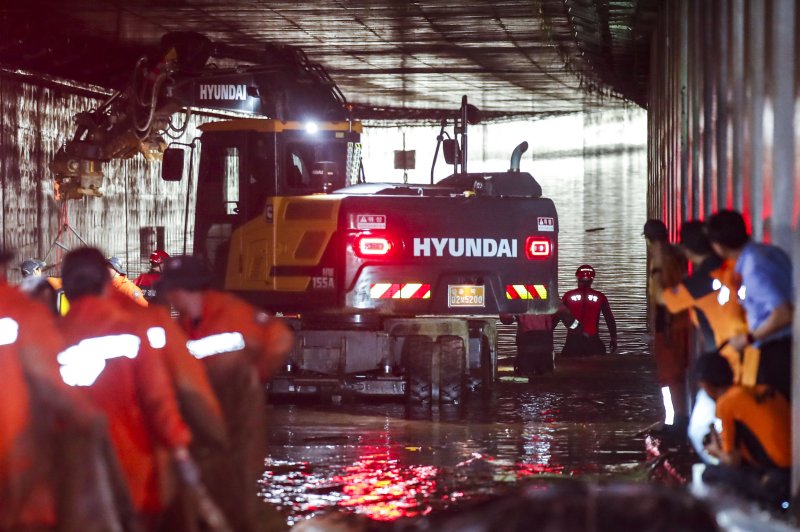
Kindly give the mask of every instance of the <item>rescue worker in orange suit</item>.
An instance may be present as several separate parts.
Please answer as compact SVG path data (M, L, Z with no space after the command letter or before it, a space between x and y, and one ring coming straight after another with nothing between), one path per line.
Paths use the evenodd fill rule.
M203 453L224 452L227 445L227 431L221 408L202 362L191 355L188 350L186 334L170 315L169 309L155 301L147 307L141 307L119 291L112 290L109 295L146 329L149 345L162 357L170 376L182 416L192 432L194 449L202 449ZM181 489L177 494L160 524L160 531L194 530L197 522L202 520L203 516L198 516L191 490Z
M108 270L113 288L124 294L140 306L147 307L148 303L144 296L143 291L127 278L127 272L119 258L115 257L109 257L107 261Z
M581 333L582 329L578 320L574 318L567 307L561 302L557 313L540 315L528 314L522 314L514 316L505 314L500 316L501 322L508 325L516 321L518 325L516 337L517 355L515 366L515 372L524 376L540 375L554 372L554 349L553 330L559 321L563 322L569 330Z
M583 329L569 329L561 356L581 356L602 355L606 354L606 346L599 336L599 322L601 314L604 318L610 335L610 351L615 352L617 348L617 330L616 323L607 298L601 291L590 288L597 273L591 265L582 265L575 271L579 287L565 293L562 299L563 304L580 324Z
M157 294L155 285L160 277L163 265L170 257L164 250L156 250L149 256L150 268L149 272L142 274L132 282L141 289L146 300L151 303L157 299Z
M28 299L19 291L5 283L5 265L11 254L0 252L3 269L0 273L0 373L3 379L3 399L0 403L0 530L15 530L78 529L76 519L80 510L74 497L91 496L95 493L69 492L67 483L62 481L65 475L69 476L69 456L65 456L62 435L67 428L88 431L102 426L101 416L89 403L63 383L59 375L56 356L64 347L64 340L57 329L54 318L43 305ZM97 502L93 507L92 522L106 524L97 514L103 506Z
M64 287L72 308L60 325L69 347L57 355L62 379L70 386L78 387L107 417L112 444L123 471L134 507L146 529L154 529L167 502L165 489L169 474L166 468L159 466L159 450L169 452L184 481L195 483L198 475L187 450L192 436L182 418L163 358L151 347L145 327L109 295L110 286L106 260L97 249L84 248L69 252L63 263Z
M221 407L207 375L203 363L190 354L187 346L188 338L184 330L173 320L167 307L157 304L141 308L119 291L111 291L111 297L146 329L149 346L162 356L174 387L182 415L193 434L194 441L200 440L203 445L221 447L227 444L226 430Z
M757 369L757 358L755 367L749 355L744 358L746 363L742 365L740 353L726 343L730 338L748 330L745 314L738 300L721 281L730 265L726 265L713 251L705 233L705 223L698 221L683 222L680 232L680 249L693 266L691 274L675 287L662 290L658 297L658 303L663 304L670 313L675 314L691 309L693 321L699 332L703 352L714 352L719 349L720 353L730 364L736 384L754 385ZM690 418L688 430L689 439L699 456L709 462L702 442L708 431L709 424L716 418L714 401L701 389L697 394Z
M677 286L687 274L687 263L681 252L674 246L669 244L667 227L661 220L651 219L646 222L643 233L646 239L649 256L649 271L648 286L650 307L649 312L649 328L653 338L653 348L665 411L663 427L665 437L683 437L688 423L689 402L687 380L689 361L689 333L691 325L689 315L686 311L672 315L657 301L662 291Z
M229 451L223 453L217 452L198 457L205 482L234 529L238 531L261 530L264 526L264 518L258 516L269 509L257 497L257 482L263 471L263 461L266 454L264 406L266 400L263 383L281 363L293 344L292 332L283 322L231 295L209 289L213 276L200 258L188 256L169 258L157 286L159 293L180 313L180 323L189 336L189 352L203 362L223 410L228 426Z
M734 385L733 374L727 360L715 353L706 353L697 360L695 370L700 386L716 403L716 411L721 423L721 435L713 429L707 444L707 451L719 460L719 465L707 465L702 477L705 482L724 484L745 495L777 508L790 499L791 435L791 407L786 397L777 390L762 384L750 387Z

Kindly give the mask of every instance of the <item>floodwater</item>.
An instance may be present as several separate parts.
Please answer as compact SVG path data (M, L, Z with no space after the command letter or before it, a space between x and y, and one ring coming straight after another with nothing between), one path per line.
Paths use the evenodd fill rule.
M270 450L262 483L263 499L277 505L290 524L302 518L335 508L385 521L422 515L501 492L511 486L536 480L552 482L567 478L643 480L648 477L641 431L659 419L660 397L645 339L645 244L640 234L645 218L646 179L645 152L637 150L610 155L535 161L534 174L558 207L560 220L560 292L574 287L574 270L582 263L591 263L599 273L594 286L608 295L619 326L619 354L614 356L556 361L556 375L538 378L529 383L502 381L492 398L473 396L462 407L409 410L404 404L365 402L339 405L281 404L270 407ZM501 356L513 354L513 328L505 327L501 336ZM497 168L503 168L507 161L497 161Z

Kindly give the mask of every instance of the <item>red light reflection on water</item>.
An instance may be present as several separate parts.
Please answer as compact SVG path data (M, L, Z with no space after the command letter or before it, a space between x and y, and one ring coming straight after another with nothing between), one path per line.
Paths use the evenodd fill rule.
M433 508L427 503L432 500L437 487L436 478L439 469L435 466L409 465L401 465L391 451L377 447L367 447L364 454L352 465L346 468L344 474L335 476L334 483L341 484L344 498L337 502L338 506L347 508L376 520L389 521L404 517L412 517L429 513Z
M563 475L565 471L563 466L554 464L528 463L518 463L516 466L516 475L518 479L522 479L534 476L543 475Z

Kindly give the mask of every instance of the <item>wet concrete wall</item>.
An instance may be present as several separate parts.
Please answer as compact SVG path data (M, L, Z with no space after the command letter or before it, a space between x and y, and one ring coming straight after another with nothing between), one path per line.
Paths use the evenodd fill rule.
M718 209L733 208L743 212L756 240L770 241L786 249L794 258L796 286L800 275L800 245L798 241L799 187L797 183L800 134L797 102L800 72L796 57L800 9L793 0L673 0L662 3L651 43L650 73L648 87L649 170L648 215L664 219L675 236L683 219L704 218ZM795 488L800 477L800 376L794 371L794 436ZM795 336L795 368L800 367L798 342L800 324L796 315Z
M104 197L73 200L61 205L54 200L52 175L47 166L62 142L74 132L72 117L76 112L92 109L98 102L86 90L60 83L34 79L11 73L0 72L0 225L3 247L16 249L18 263L29 257L43 258L51 247L65 219L83 239L110 255L116 255L125 260L132 278L147 267L147 257L156 245L163 245L169 253L183 252L184 219L188 181L169 183L159 180L159 163L149 163L139 156L129 160L109 163L105 168ZM197 125L210 120L208 116L194 115L181 141L187 142L199 134ZM48 258L47 263L56 263L64 252L55 245ZM80 244L72 234L62 240L68 248ZM187 247L191 252L193 222L189 217ZM18 279L17 269L9 270L10 281Z

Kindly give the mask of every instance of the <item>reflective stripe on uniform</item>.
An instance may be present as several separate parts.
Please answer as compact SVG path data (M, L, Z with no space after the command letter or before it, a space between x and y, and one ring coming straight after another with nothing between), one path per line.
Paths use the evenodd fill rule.
M674 406L672 400L670 388L666 386L661 388L663 404L665 411L664 425L674 425L674 420L675 415Z
M151 347L155 349L160 349L166 347L166 334L164 328L160 327L152 327L147 330L147 335L148 341Z
M18 322L17 322L12 318L7 317L0 319L0 346L10 345L16 342L18 338L19 328Z
M190 352L195 358L200 359L215 355L242 350L245 346L243 335L239 332L230 332L211 335L203 338L187 341L187 347Z
M138 336L130 334L119 334L85 339L61 352L57 356L57 360L61 366L59 370L63 381L70 386L91 386L106 367L105 360L123 357L133 359L137 357L141 341Z

